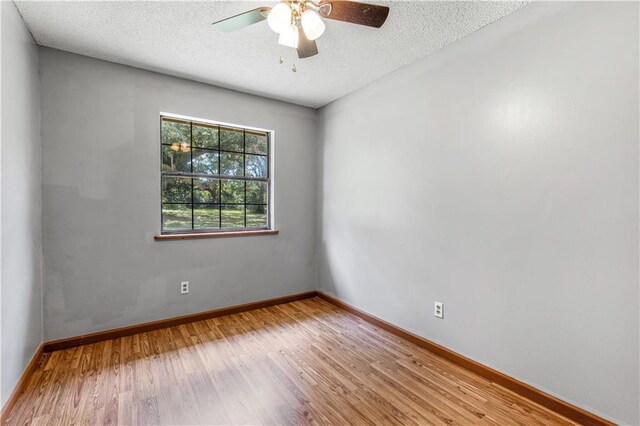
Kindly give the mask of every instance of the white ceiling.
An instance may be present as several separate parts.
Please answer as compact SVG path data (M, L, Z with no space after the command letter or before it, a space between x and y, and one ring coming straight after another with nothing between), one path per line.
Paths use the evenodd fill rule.
M240 1L175 2L86 1L66 2L20 1L16 5L37 42L42 45L128 65L317 108L324 105L430 53L524 6L529 1L503 2L388 1L375 3L388 5L391 9L387 22L380 30L328 20L325 33L317 42L320 54L308 59L298 60L294 50L277 45L277 35L270 30L265 21L232 33L222 33L212 28L210 23L262 5L274 5L273 1L250 2ZM298 69L294 74L290 68L294 58ZM285 65L279 65L280 54L285 58Z

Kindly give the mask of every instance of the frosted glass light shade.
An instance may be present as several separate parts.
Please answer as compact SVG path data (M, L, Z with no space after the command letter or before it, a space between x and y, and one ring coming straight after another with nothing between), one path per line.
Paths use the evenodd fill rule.
M310 40L315 40L320 37L323 33L325 29L325 25L318 13L310 9L306 9L302 15L301 19L302 27L306 36Z
M275 32L279 34L286 30L291 24L291 14L292 12L290 6L286 3L281 2L272 8L267 18L267 21L271 29Z
M280 33L280 37L279 38L278 43L282 45L294 48L298 48L298 30L297 26L293 25L289 25L288 29Z

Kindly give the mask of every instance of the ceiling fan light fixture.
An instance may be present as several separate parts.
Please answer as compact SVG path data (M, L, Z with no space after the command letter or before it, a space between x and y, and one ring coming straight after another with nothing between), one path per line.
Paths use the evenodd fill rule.
M272 8L268 15L267 20L268 24L273 31L280 34L288 29L289 26L291 25L292 11L290 7L287 3L281 2Z
M311 40L315 40L323 34L325 30L325 25L323 21L317 12L311 9L307 9L302 13L301 20L301 24L307 39Z
M290 47L295 48L299 59L305 59L318 54L318 49L316 41L326 30L325 19L376 28L380 28L385 22L389 14L389 7L373 4L364 3L358 0L278 0L273 7L265 6L257 7L242 13L214 22L213 27L224 32L231 32L267 20L270 28L279 35L279 44Z
M281 32L278 42L281 45L297 49L298 45L298 29L296 25L291 24L285 31Z

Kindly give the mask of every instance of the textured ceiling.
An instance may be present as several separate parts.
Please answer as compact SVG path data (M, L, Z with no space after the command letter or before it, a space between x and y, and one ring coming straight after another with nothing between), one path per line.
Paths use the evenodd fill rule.
M273 1L252 2L236 1L182 2L114 1L48 2L28 1L16 4L36 40L41 45L177 76L312 107L320 107L458 39L524 6L527 2L490 2L396 1L375 3L388 5L391 9L388 20L380 30L328 20L325 33L317 42L321 54L299 61L294 50L277 45L277 35L270 30L265 21L232 33L223 33L211 28L211 22L263 5L274 5ZM294 58L298 69L294 74L290 68ZM279 65L280 54L285 58L285 65Z

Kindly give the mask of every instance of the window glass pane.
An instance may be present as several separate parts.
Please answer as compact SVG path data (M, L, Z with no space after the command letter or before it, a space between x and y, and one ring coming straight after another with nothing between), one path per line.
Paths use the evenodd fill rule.
M267 180L269 172L269 133L230 127L222 127L201 122L163 117L161 121L161 143L162 165L161 171L162 231L185 231L215 229L268 228L269 196L269 183L262 180ZM258 179L254 181L235 180L245 176Z
M222 128L220 130L220 149L228 151L243 152L244 146L244 132L238 129Z
M265 182L246 182L246 200L247 204L267 204L267 188L268 184Z
M218 174L218 167L219 155L217 151L211 151L194 148L193 153L193 157L192 161L193 165L193 173Z
M193 180L194 185L193 189L194 203L219 203L219 189L220 181L215 179L195 178Z
M163 204L162 209L162 226L163 230L183 230L192 228L192 213L190 205L182 204Z
M162 179L162 199L163 203L191 203L191 193L192 189L191 182L191 178L174 177L164 176Z
M243 181L222 181L222 203L235 204L240 204L245 202L245 190Z
M244 227L244 205L223 205L221 208L222 224L222 228Z
M190 125L187 123L178 123L162 120L162 126L161 136L162 144L179 146L183 144L190 146Z
M163 157L162 171L167 172L191 172L191 166L190 164L191 158L190 147L185 147L186 151L179 146L176 151L175 147L162 145L162 159Z
M244 163L243 154L238 154L223 152L221 152L221 163L220 174L230 176L242 176L244 172Z
M247 131L246 134L246 152L249 153L267 155L267 134L262 133L258 134Z
M246 176L261 177L267 177L267 156L250 155L246 155Z
M219 221L220 217L220 210L219 205L210 204L206 204L200 205L196 204L194 207L194 229L199 229L220 228L220 223Z
M267 227L267 205L247 205L247 227Z
M193 147L198 147L212 149L218 149L218 132L217 127L212 127L201 125L193 124L192 133L193 131L193 138L192 143Z

